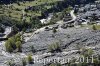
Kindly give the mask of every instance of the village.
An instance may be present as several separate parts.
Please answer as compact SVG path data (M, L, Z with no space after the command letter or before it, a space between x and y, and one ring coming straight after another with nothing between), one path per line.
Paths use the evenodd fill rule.
M80 23L78 24L83 24L81 23L85 24L93 24L94 23L99 24L100 22L100 8L99 4L100 6L100 1L95 1L95 5L94 3L85 5L86 6L81 6L79 9L78 6L76 6L77 14L78 12L76 22ZM85 22L86 23L84 23L84 22Z

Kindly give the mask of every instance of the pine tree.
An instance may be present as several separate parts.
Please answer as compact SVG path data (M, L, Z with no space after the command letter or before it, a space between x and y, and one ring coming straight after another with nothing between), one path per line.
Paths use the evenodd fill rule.
M93 25L92 28L93 30L97 30L97 29L95 25Z

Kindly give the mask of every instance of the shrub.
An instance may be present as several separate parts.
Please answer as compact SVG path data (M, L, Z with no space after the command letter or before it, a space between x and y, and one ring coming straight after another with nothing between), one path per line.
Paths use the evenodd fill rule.
M93 25L92 28L93 30L97 30L97 29L95 25Z
M21 5L20 2L17 1L17 4L20 6Z
M82 63L78 63L77 66L82 66Z
M81 52L81 56L82 54L83 56L88 57L92 55L93 54L93 50L91 49L90 49L83 48Z
M57 31L54 27L53 29L53 33L56 33Z
M19 53L20 52L22 51L21 48L22 46L21 41L18 41L15 43Z
M35 53L35 49L34 46L31 46L31 50L34 54Z
M15 39L16 38L12 37L8 39L9 44L15 51L16 47L15 42Z
M28 59L27 57L28 61L28 63L31 64L33 63L33 60L31 55L28 55Z
M93 59L93 61L95 65L99 64L99 61L97 59Z
M22 65L24 66L28 65L27 64L25 59L22 59Z
M70 66L77 66L77 64L75 63L71 63Z
M20 9L16 8L16 11L22 11Z
M17 41L21 41L21 35L19 33L15 35L16 42Z
M17 51L21 51L21 48L22 44L20 34L16 34L16 35L8 39L5 44L6 51L11 53L12 52L17 49L19 50Z
M57 52L61 51L60 45L57 41L56 43L54 43L50 45L49 44L48 50L51 52L55 52L55 51Z
M6 51L11 53L12 51L13 53L13 49L10 44L8 40L5 44L6 50Z
M88 49L88 54L90 57L93 53L93 50L92 49Z
M14 38L9 38L8 41L6 41L5 45L6 51L12 53L10 52L14 52L12 51L16 49L15 41L14 43Z
M48 66L63 66L59 63L52 63Z

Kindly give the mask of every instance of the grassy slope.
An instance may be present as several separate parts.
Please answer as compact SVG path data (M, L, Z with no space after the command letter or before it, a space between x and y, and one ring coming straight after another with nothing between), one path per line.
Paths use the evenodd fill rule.
M100 25L96 24L90 24L92 25L81 25L81 27L86 27L90 29L93 29L93 25L94 25L97 30L100 30Z
M28 6L36 6L41 5L47 3L54 3L58 1L61 1L59 0L37 0L33 1L29 1L31 2L27 1L25 3L21 2L20 3L21 5L20 6L16 3L11 4L13 5L13 7L9 9L3 5L3 7L4 8L0 9L0 15L4 15L12 17L12 18L17 20L20 21L21 19L22 10L26 8ZM35 13L37 12L33 11L31 12L27 12L27 15L29 15L33 14L35 16L40 16L41 14L41 12ZM30 16L26 17L27 22L31 21L30 20L30 17L28 17ZM51 6L44 6L48 8L47 9L51 8L49 7ZM16 10L17 9L19 10Z
M98 30L100 30L100 25L95 25L95 28Z

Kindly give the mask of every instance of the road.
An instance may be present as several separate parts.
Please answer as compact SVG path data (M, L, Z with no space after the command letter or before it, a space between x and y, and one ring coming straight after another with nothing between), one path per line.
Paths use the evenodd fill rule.
M76 17L74 13L74 10L72 10L71 9L70 14L72 18L72 20L66 22L68 23L72 22L76 20Z
M11 33L12 29L11 27L6 27L5 32L4 31L5 36L2 38L5 38Z
M74 11L73 9L70 13L71 17L72 17L72 21L75 21L76 19L76 14L75 16Z
M37 33L41 31L44 31L46 26L44 27L43 27L39 29L38 29L32 33L31 37L30 37L26 39L25 38L25 42L27 42Z
M33 33L30 38L25 39L25 42L29 41L35 34L41 31L44 31L45 29L45 27L48 27L46 26L44 27L43 27L39 29L38 29L34 32ZM70 14L72 18L73 19L67 22L70 22L77 20L76 19L76 17L74 13L74 10L72 10L71 9ZM58 21L57 24L62 25L64 23L62 19L61 21Z

